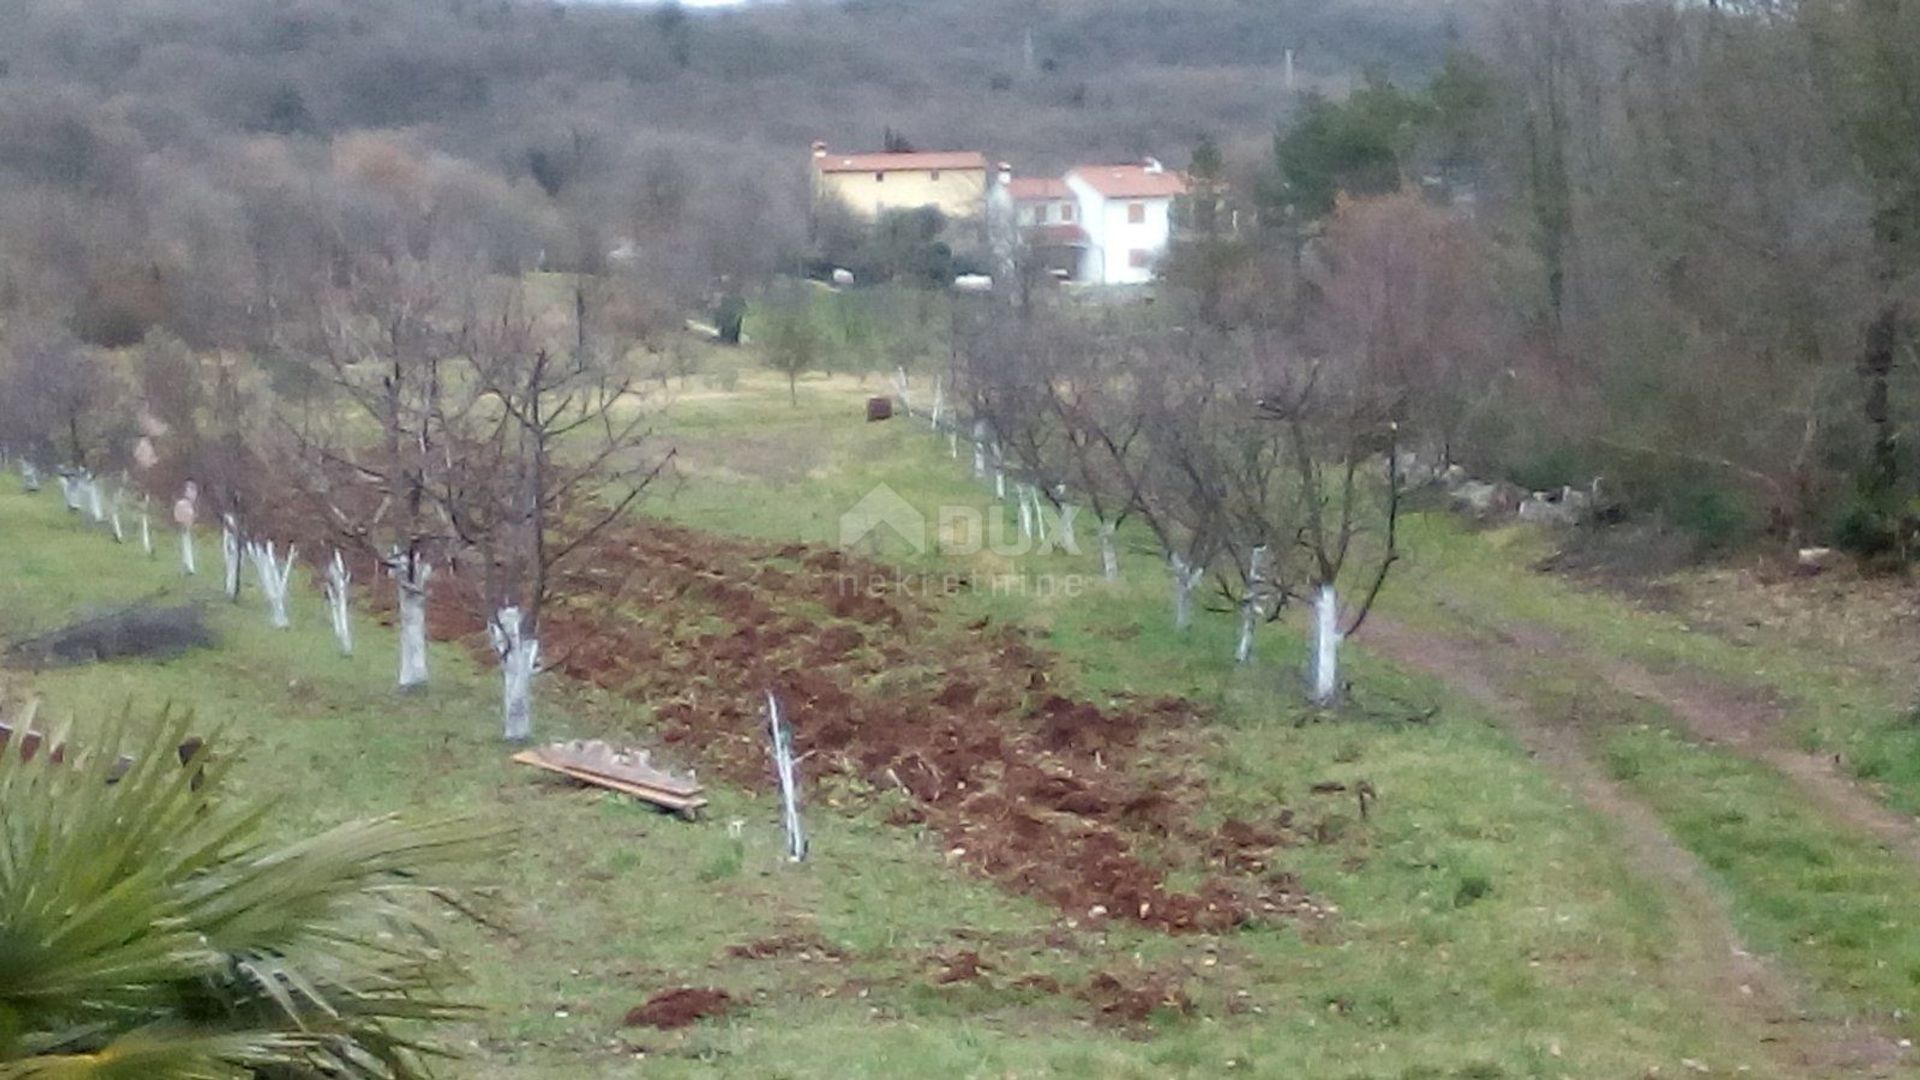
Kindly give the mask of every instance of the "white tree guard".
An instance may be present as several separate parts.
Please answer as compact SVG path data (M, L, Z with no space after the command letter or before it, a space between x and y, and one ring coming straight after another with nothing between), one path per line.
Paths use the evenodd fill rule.
M895 384L898 397L904 410L910 415L913 411L909 391L909 379L903 367L896 367L895 378Z
M502 666L503 684L503 715L504 737L508 742L523 743L531 740L533 724L532 685L538 662L539 647L537 639L524 635L523 615L517 606L510 605L500 609L489 626L489 634Z
M973 426L973 471L975 479L984 479L988 476L987 453L987 431L985 421L977 419Z
M1117 526L1115 522L1102 520L1099 524L1098 532L1103 574L1105 581L1112 583L1118 582L1120 578L1120 570L1116 540Z
M944 412L945 403L944 398L943 381L936 378L934 385L932 404L929 417L930 427L937 431L939 429Z
M287 599L290 577L297 554L297 547L290 545L283 560L279 559L274 542L249 543L245 552L255 568L259 586L267 602L270 625L278 629L286 629L290 627L287 605Z
M81 481L90 517L95 524L104 524L108 520L98 481L90 472L83 472Z
M352 628L348 604L350 593L351 574L340 551L336 549L327 568L324 589L329 611L331 627L342 655L350 657L353 653Z
M150 559L155 557L156 550L152 535L150 508L148 499L143 497L142 501L140 522L142 550Z
M24 493L36 493L41 490L42 482L41 475L37 466L31 461L22 460L20 467L23 489Z
M1266 598L1264 575L1267 546L1261 545L1255 547L1250 554L1247 587L1240 605L1241 620L1239 637L1236 649L1236 663L1246 664L1252 659L1255 633L1258 622L1265 614L1264 607Z
M65 506L69 512L77 513L81 510L84 497L84 491L77 475L63 472L58 475Z
M1078 554L1079 549L1076 524L1079 507L1072 504L1062 504L1056 517L1055 529L1051 541L1056 548L1069 555Z
M222 540L221 547L223 559L223 588L229 600L237 602L240 594L243 553L238 529L233 514L223 514Z
M125 537L122 518L120 513L121 501L124 491L124 487L116 487L108 501L108 512L110 528L115 543L125 543Z
M426 685L428 681L427 636L427 591L432 571L431 564L397 549L389 557L388 566L395 579L398 593L400 652L398 684L402 690Z
M782 804L783 823L787 844L787 859L792 862L804 861L808 854L808 845L799 811L797 765L792 748L791 735L783 719L777 699L769 690L766 695L769 728Z
M949 443L950 457L954 460L959 460L958 443L958 434L957 430L949 430Z
M1338 599L1334 584L1321 584L1316 601L1314 645L1314 660L1311 670L1312 675L1311 700L1316 705L1331 705L1336 701L1339 691L1338 668L1338 652L1341 636L1338 625Z
M1177 553L1169 557L1174 579L1174 629L1183 633L1190 627L1192 619L1192 595L1204 575L1204 567L1190 566L1184 556Z
M1027 541L1035 538L1035 529L1030 486L1025 484L1016 484L1016 497L1018 505L1018 520L1021 537Z
M196 555L193 530L191 526L181 526L179 532L182 563L184 573L189 576L197 575Z

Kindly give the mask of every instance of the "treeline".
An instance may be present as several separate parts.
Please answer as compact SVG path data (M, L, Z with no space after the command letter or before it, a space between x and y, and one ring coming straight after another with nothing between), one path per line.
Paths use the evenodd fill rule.
M1424 83L1377 78L1345 99L1310 98L1261 164L1238 175L1229 194L1258 225L1220 243L1191 245L1169 272L1220 328L1282 322L1303 355L1392 368L1406 384L1395 412L1428 459L1536 490L1597 484L1609 512L1678 528L1709 548L1766 534L1800 544L1837 543L1866 555L1905 557L1920 521L1912 319L1920 232L1920 4L1911 0L1586 4L1561 0L1499 0L1472 39ZM1261 268L1292 267L1279 284Z

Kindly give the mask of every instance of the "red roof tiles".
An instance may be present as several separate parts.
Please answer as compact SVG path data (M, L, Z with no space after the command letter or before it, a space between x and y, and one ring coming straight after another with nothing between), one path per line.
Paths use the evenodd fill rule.
M1069 174L1078 176L1098 193L1107 198L1167 198L1185 194L1189 190L1184 174L1172 171L1150 169L1143 165L1095 165L1075 167Z
M938 152L830 154L815 157L814 164L820 171L829 173L848 172L927 171L938 170L985 170L988 162L981 152Z

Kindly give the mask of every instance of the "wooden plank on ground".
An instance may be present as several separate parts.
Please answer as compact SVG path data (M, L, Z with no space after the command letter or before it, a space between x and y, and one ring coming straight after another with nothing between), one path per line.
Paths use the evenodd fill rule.
M673 791L664 787L606 775L566 763L549 760L537 750L526 750L513 755L512 761L563 775L580 782L627 794L683 814L691 814L706 806L708 801L698 793L699 789Z

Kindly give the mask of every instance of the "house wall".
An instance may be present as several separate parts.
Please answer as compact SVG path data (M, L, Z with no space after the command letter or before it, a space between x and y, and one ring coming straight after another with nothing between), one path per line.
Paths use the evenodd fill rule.
M835 196L856 213L868 218L876 218L886 211L915 209L931 205L950 218L977 219L984 213L987 188L986 170L982 169L946 169L935 172L922 170L894 170L879 174L871 172L816 172L817 191Z
M1157 266L1170 242L1172 200L1168 198L1132 199L1108 199L1076 176L1069 175L1067 182L1078 198L1083 228L1088 232L1090 245L1083 258L1078 278L1083 281L1110 285L1143 284L1153 281ZM1129 222L1129 206L1137 202L1145 205L1145 220L1137 224ZM1131 252L1136 250L1148 252L1147 266L1137 268L1131 264Z

